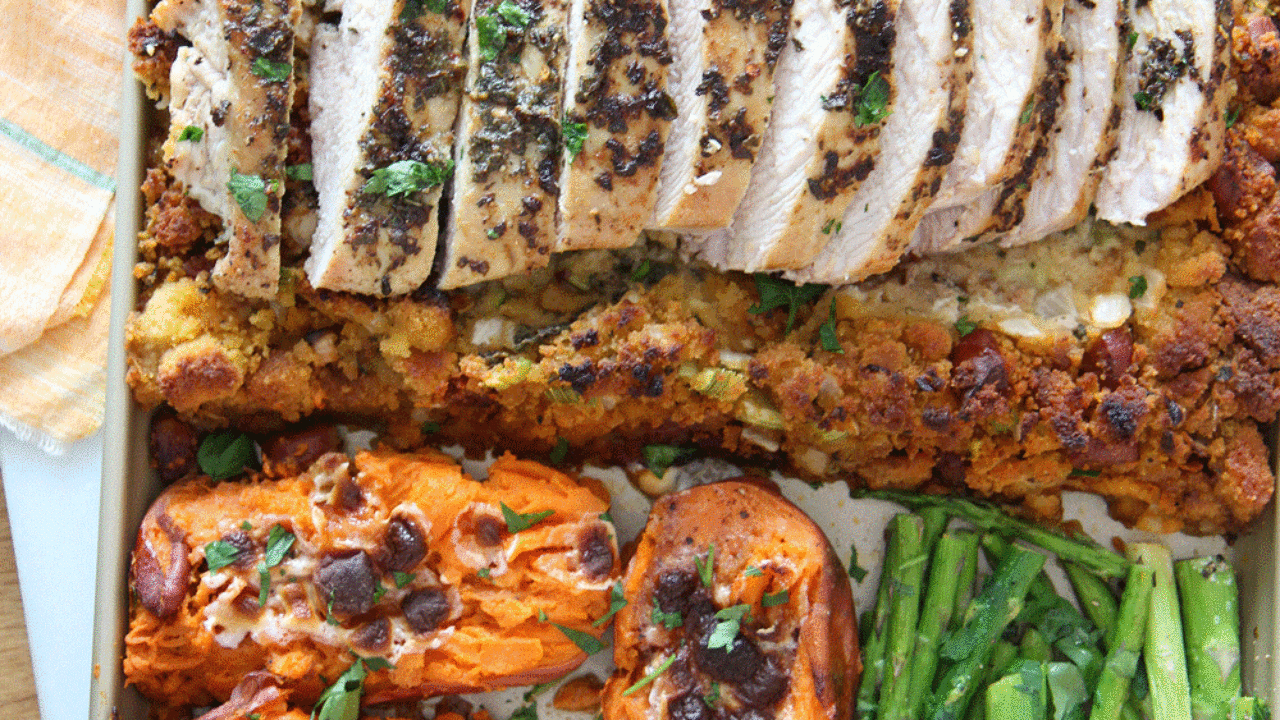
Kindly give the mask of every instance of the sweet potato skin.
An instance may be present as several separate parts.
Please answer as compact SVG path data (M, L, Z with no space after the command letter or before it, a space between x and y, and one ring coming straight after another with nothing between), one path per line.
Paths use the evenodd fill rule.
M628 603L616 617L614 659L618 669L605 686L603 705L605 720L662 720L667 709L651 704L655 698L669 700L685 687L672 687L671 676L660 676L646 692L623 693L646 674L653 658L683 650L667 647L668 643L685 644L690 642L655 620L653 610L662 592L658 587L664 574L691 571L712 556L710 595L718 608L747 603L760 625L798 626L796 645L788 660L789 687L773 714L798 720L844 720L851 716L853 695L861 670L855 615L848 578L821 530L805 515L771 488L753 481L725 481L662 497L655 504L625 576L624 591ZM769 594L775 601L786 590L783 603L765 608L761 601Z

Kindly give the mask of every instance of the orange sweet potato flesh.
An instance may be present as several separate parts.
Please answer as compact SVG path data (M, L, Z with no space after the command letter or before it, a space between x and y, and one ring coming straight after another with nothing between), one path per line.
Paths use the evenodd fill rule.
M759 716L806 720L847 720L851 715L853 693L861 668L856 638L856 622L848 578L821 530L799 510L772 489L753 482L729 481L702 486L660 498L654 505L624 579L624 592L629 604L616 615L614 660L618 668L604 689L603 707L605 720L729 720ZM653 681L627 694L627 690L673 659ZM726 629L732 640L726 647L711 647L717 634L725 641ZM746 615L735 629L729 622L735 608ZM655 608L671 620L662 623ZM681 625L668 628L678 614Z
M295 704L308 705L359 656L386 658L395 669L371 672L365 682L365 702L374 703L524 685L562 677L587 657L555 624L599 636L591 622L608 611L610 590L621 573L613 525L599 517L609 509L607 491L547 467L506 456L495 462L485 483L469 479L451 459L437 453L402 454L381 450L355 456L328 453L297 477L214 484L204 477L172 486L152 505L140 529L132 565L133 598L124 667L128 680L161 706L194 706L227 701L242 678L256 671L269 671ZM260 606L260 571L273 525L297 536L287 558L271 569L267 605ZM527 528L511 533L500 506L521 514L552 513ZM232 564L209 573L206 556L215 540L232 549Z

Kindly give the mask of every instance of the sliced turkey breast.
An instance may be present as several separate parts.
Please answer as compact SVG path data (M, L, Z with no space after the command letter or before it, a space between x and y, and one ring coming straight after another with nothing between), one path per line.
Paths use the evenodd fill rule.
M677 108L667 92L668 67L672 60L668 44L668 10L666 0L570 0L568 27L569 57L565 73L563 126L564 150L560 174L559 229L556 251L631 246L652 217L665 144Z
M859 187L875 165L885 118L894 112L897 77L892 71L892 52L898 30L898 0L861 0L847 5L839 0L795 0L792 14L791 43L784 47L775 78L776 91L771 120L748 187L729 229L709 235L699 252L704 259L724 268L751 271L802 268L822 250Z
M810 266L785 274L794 280L835 284L855 281L890 268L898 261L953 156L962 129L971 58L971 21L966 3L939 3L928 0L902 0L897 15L897 36L891 57L896 98L881 133L879 158L842 217L824 228L832 237Z
M1144 224L1149 214L1167 206L1209 177L1222 158L1225 131L1225 109L1229 93L1223 86L1230 57L1231 3L1206 0L1139 0L1130 6L1132 53L1126 65L1117 152L1105 169L1095 200L1098 217L1108 221Z
M556 237L557 174L561 150L560 131L561 89L565 44L566 5L559 0L473 0L469 36L469 67L458 125L453 193L444 232L444 254L439 288L447 289L528 271L546 265Z
M179 33L192 43L180 49L170 69L170 133L163 150L168 169L204 209L222 218L225 255L216 262L211 277L218 288L252 298L273 298L277 292L280 269L280 198L284 185L284 166L293 89L293 25L300 12L297 0L163 0L150 17L163 31Z
M1061 106L1070 58L1061 29L1063 5L1056 0L1048 0L1037 19L1040 30L1037 36L1042 42L1042 52L1030 69L1036 80L1015 119L1009 112L1015 106L1005 97L1003 107L991 115L1002 114L1017 126L1003 125L1007 129L1012 128L1011 143L1004 166L994 178L1000 178L998 182L961 204L948 206L939 199L935 199L933 208L916 229L910 249L918 253L943 252L962 249L966 244L983 240L987 235L1005 231L1019 223L1025 215L1025 203L1032 185L1040 176L1054 142L1057 115ZM976 97L970 95L970 109ZM953 186L953 199L959 186Z
M1127 11L1122 0L1067 0L1064 10L1063 35L1070 58L1062 102L1059 107L1048 156L1039 175L1032 181L1021 221L1001 236L1002 244L1012 246L1034 241L1075 225L1086 215L1106 163L1114 151L1121 114L1119 103L1120 67L1129 53L1126 39Z
M953 160L934 199L933 210L967 203L1015 174L1027 154L1036 134L1032 119L1037 107L1036 93L1050 65L1047 56L1061 41L1060 27L1063 0L1013 0L1012 4L1001 0L974 0L971 4L974 21L973 49L976 54L965 113L965 126Z
M316 228L306 269L313 287L382 296L407 293L419 287L431 271L437 241L440 192L452 166L451 149L465 65L460 54L464 38L465 8L456 0L344 0L340 25L318 27L311 50L311 99L314 182L319 199Z
M668 138L658 188L657 206L650 227L658 229L705 231L727 226L745 192L751 169L763 139L772 106L774 70L786 40L792 0L735 2L731 0L670 0L671 22L670 42L674 61L670 68L669 88L678 110Z

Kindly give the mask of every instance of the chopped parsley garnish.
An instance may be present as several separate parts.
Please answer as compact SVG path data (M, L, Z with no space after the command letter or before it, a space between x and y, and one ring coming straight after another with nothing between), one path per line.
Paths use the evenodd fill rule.
M258 566L260 584L259 605L265 606L269 595L270 583L270 569L280 564L297 538L277 523L270 529L266 548L263 560Z
M762 607L772 607L784 604L789 601L789 592L785 589L779 592L771 594L767 593L763 596L761 603Z
M559 680L554 680L549 682L534 684L529 690L524 693L523 698L526 703L533 702L531 701L555 685Z
M301 181L309 181L313 180L313 167L311 163L303 163L299 164L286 166L286 175L289 179Z
M181 132L178 137L178 141L183 141L198 142L202 140L204 135L204 130L197 126L191 125L187 125Z
M522 514L516 512L504 503L500 503L500 507L509 532L513 534L520 532L544 520L554 514L554 510L549 510L533 513Z
M1101 476L1101 471L1095 470L1090 470L1074 468L1070 471L1069 476L1076 477L1084 477L1095 478Z
M197 451L197 461L202 471L215 481L225 480L241 473L255 457L255 450L253 442L247 435L236 431L226 430L207 435L202 441Z
M433 435L439 433L441 429L440 423L435 421L430 421L423 424L420 431L425 435Z
M562 123L562 132L565 149L568 152L571 163L582 150L588 133L588 129L586 123L576 122L570 122L566 116Z
M357 720L359 713L360 698L363 691L363 682L367 674L362 661L358 659L335 683L324 690L317 701L311 716L313 720Z
M702 698L704 703L710 708L714 709L718 703L721 695L720 684L713 682L711 685L710 691Z
M339 626L340 624L334 615L333 608L334 597L331 594L326 606L326 617L325 619L326 623L332 626Z
M483 579L489 579L491 576L491 569L487 567L483 567L478 570L477 573L478 576Z
M1138 91L1133 94L1133 98L1136 106L1141 110L1147 110L1151 109L1153 102L1151 95L1146 92Z
M603 616L592 623L593 627L600 627L606 623L620 610L625 607L628 603L624 596L621 581L614 583L611 592L611 601L609 611Z
M267 184L260 176L242 174L233 168L231 177L227 183L228 190L246 218L252 222L258 222L264 214L267 206Z
M404 7L399 17L400 22L407 22L419 17L426 11L441 13L445 12L447 4L446 0L406 0Z
M538 609L538 620L541 622L548 622L548 617L543 609Z
M683 448L671 445L655 444L642 447L642 455L645 466L658 477L662 477L672 465L694 454L695 450L688 448Z
M393 574L394 583L397 589L402 589L411 583L415 578L415 574L396 571Z
M251 65L251 72L255 75L266 80L273 81L280 81L287 80L291 74L292 68L290 64L285 62L275 62L265 57L259 56Z
M496 8L496 12L507 24L520 29L526 28L532 18L529 12L525 10L511 0L503 0Z
M845 354L841 345L837 334L835 322L835 304L833 300L830 307L829 317L819 328L819 337L822 348L827 351L841 354Z
M205 545L205 556L209 572L214 572L234 563L238 560L241 549L230 543L220 540L216 540Z
M651 614L651 621L656 624L663 624L668 630L683 626L683 621L682 616L677 612L666 612L662 611L656 598L653 601L653 608Z
M537 707L535 703L530 703L517 709L508 720L538 720Z
M635 282L640 282L648 275L651 269L650 260L646 259L630 274L630 279Z
M486 231L486 237L490 239L499 239L500 235L496 228L491 228Z
M759 577L763 576L763 571L759 567L755 566L750 566L744 571L744 575L748 577Z
M250 531L252 528L252 524L246 520L241 523L240 528L245 531Z
M1232 128L1239 118L1241 111L1239 106L1228 108L1228 112L1225 118L1225 128L1228 129Z
M1034 108L1034 99L1029 99L1023 109L1019 118L1019 124L1024 125L1030 122Z
M562 437L557 437L556 443L550 452L548 457L552 464L560 464L566 458L569 448L568 441Z
M695 557L694 561L697 572L704 587L711 588L713 583L714 573L715 543L708 544L708 553L705 561L700 557Z
M1130 299L1137 299L1143 297L1146 293L1148 289L1148 281L1144 275L1130 276L1128 279L1129 286L1128 295Z
M380 601L387 591L387 588L383 586L379 580L375 586L373 602L376 604Z
M631 694L642 688L652 682L670 667L675 662L675 655L671 655L650 673L646 675L634 684L623 691L622 695L626 696Z
M1140 35L1135 31L1131 31L1128 35L1126 41L1128 49L1132 49L1135 45Z
M611 523L615 522L613 518L609 511L606 511L598 516L601 521Z
M759 303L748 308L749 313L759 315L781 307L788 307L788 318L785 330L788 334L793 328L798 308L819 298L826 290L828 286L817 284L806 284L798 286L786 280L757 272L754 277L757 290L760 297Z
M842 228L842 222L838 221L834 218L830 218L822 227L820 231L824 234L830 234L833 232L839 233Z
M868 573L866 569L860 566L858 560L858 554L856 544L851 544L851 550L848 570L849 576L859 583L863 580Z
M890 114L888 109L889 87L884 78L880 76L880 71L871 73L861 90L855 108L855 122L859 127L878 123Z
M954 326L960 337L964 337L976 330L978 326L966 316L962 316L955 322Z
M475 17L479 52L481 58L485 61L492 61L496 59L501 50L505 47L506 39L506 29L502 20L499 16L492 14L487 14Z
M443 164L424 163L416 160L403 160L392 163L388 167L375 169L360 191L364 194L385 195L389 197L402 196L443 184L447 179L453 168L453 164L451 160Z
M561 625L556 623L551 623L555 627L586 654L591 655L604 649L603 643L591 634Z
M750 605L744 604L739 604L719 610L714 617L719 620L708 640L707 646L709 649L726 648L731 647L740 630L743 619L748 616Z

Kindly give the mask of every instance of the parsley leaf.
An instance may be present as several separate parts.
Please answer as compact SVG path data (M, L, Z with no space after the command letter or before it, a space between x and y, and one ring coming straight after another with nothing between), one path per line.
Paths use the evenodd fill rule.
M512 714L508 720L537 720L538 718L536 703L528 702L530 703L519 708ZM531 698L526 698L527 703Z
M827 351L841 354L845 354L841 345L837 334L835 322L835 309L833 300L830 307L829 317L819 328L819 337L822 348Z
M784 604L789 601L789 591L785 589L777 593L772 594L766 593L761 600L762 607L772 607Z
M286 62L275 62L264 56L259 56L251 65L251 72L255 75L269 81L280 81L287 80L291 74L292 68L290 64Z
M508 25L522 29L528 25L531 19L530 13L515 3L510 0L503 0L496 8L497 13Z
M698 557L694 557L695 566L702 583L707 588L711 588L713 583L714 575L714 568L715 546L713 542L708 545L708 554L705 561Z
M878 71L871 74L859 92L859 97L855 107L855 122L859 127L878 123L891 113L888 109L889 91L888 84Z
M656 624L663 624L668 630L683 626L683 618L679 612L666 612L662 611L656 598L653 599L653 608L651 614L651 621Z
M245 531L250 531L252 528L252 524L246 520L241 523L240 528Z
M1019 117L1019 124L1024 125L1030 122L1035 105L1034 99L1028 99Z
M311 716L311 720L357 720L359 713L359 704L363 689L363 682L367 674L362 661L358 659L335 683L324 690L317 701Z
M488 567L481 567L477 572L478 576L483 579L489 579L491 576L491 569Z
M586 123L576 122L570 122L566 116L562 123L562 132L565 148L569 155L569 160L571 163L582 150L588 133L588 129Z
M850 577L860 584L868 573L865 568L861 567L858 561L858 556L856 544L851 544L851 551L848 572Z
M1140 35L1135 31L1131 31L1128 35L1126 39L1127 46L1130 50L1135 46L1138 39Z
M609 611L604 615L592 623L593 627L599 627L603 625L628 603L623 593L621 580L613 585L611 593L611 602Z
M609 511L605 512L600 514L598 517L601 521L613 524L614 520Z
M553 680L548 682L536 684L523 694L523 698L526 703L530 703L537 697L556 684L559 680ZM536 705L534 709L536 714ZM517 711L519 713L524 709Z
M675 655L669 655L667 659L652 671L634 684L623 691L622 695L627 696L633 693L652 682L670 667L673 663L675 659Z
M586 654L591 655L604 649L603 643L591 634L561 625L556 623L551 623L555 627Z
M361 657L357 655L357 659L362 662L369 671L376 672L382 670L394 670L395 666L384 658L376 656L365 657Z
M645 466L657 476L662 477L672 465L691 455L696 451L690 448L682 448L671 445L654 444L642 447L642 454Z
M955 329L962 338L973 332L977 329L978 325L967 317L969 316L962 316L954 324Z
M748 577L758 577L763 576L763 571L759 567L755 566L751 566L744 571L744 575Z
M475 17L479 52L483 61L494 61L506 43L506 30L500 17L490 14Z
M557 436L555 445L550 452L548 457L551 463L557 465L564 461L567 455L569 448L568 442L565 438Z
M644 259L640 265L630 274L630 279L635 282L640 282L648 275L651 269L651 265L649 259Z
M233 168L231 176L226 186L228 190L246 218L252 222L258 222L264 214L267 206L267 184L260 176L242 174Z
M198 142L202 140L204 135L204 130L200 127L192 125L186 125L178 137L178 141L183 141Z
M1095 478L1101 476L1101 471L1097 470L1090 470L1074 468L1069 472L1069 476L1074 477L1084 477Z
M1128 280L1129 285L1128 296L1131 299L1137 299L1144 296L1148 289L1148 281L1144 275L1130 276Z
M759 303L748 308L748 312L755 315L763 314L777 308L788 307L788 320L786 326L787 334L793 328L798 308L803 305L815 300L824 293L828 286L817 284L807 284L799 286L786 280L757 272L754 277L757 290L760 297Z
M313 167L311 163L303 163L299 164L286 166L286 176L290 179L301 181L309 181L313 180Z
M383 586L380 581L376 581L373 601L376 605L380 601L387 591L387 588Z
M403 23L410 21L419 17L426 11L438 13L444 13L446 9L447 4L446 0L406 0L404 7L398 19Z
M711 685L710 691L702 698L705 704L710 708L714 709L719 701L721 696L720 685L719 683L713 682Z
M1239 118L1241 111L1240 106L1230 107L1225 118L1225 128L1228 129L1232 128Z
M1153 99L1150 94L1142 91L1133 93L1133 98L1136 106L1141 110L1150 110L1153 104Z
M743 620L750 610L750 606L746 604L740 604L721 609L715 614L715 618L719 620L708 640L707 647L711 649L724 648L730 648L739 632Z
M259 606L265 606L269 596L270 584L270 568L277 566L283 559L294 543L296 537L277 523L270 528L266 549L263 560L258 566L259 579L260 583Z
M513 534L523 531L549 517L554 514L554 510L547 510L535 513L529 513L525 514L517 513L504 503L500 503L500 507L509 532Z
M389 197L402 196L443 184L447 179L453 168L453 164L451 160L443 164L431 164L413 160L402 160L393 163L384 168L375 169L360 191L364 194L385 195Z
M541 622L547 622L548 618L544 610L539 608L538 613L538 620Z
M202 471L217 482L240 474L255 456L254 442L245 434L230 430L210 434L203 439L197 451L197 461Z
M241 549L230 543L220 540L207 543L204 550L209 572L214 572L234 563L239 559Z
M415 574L396 571L393 574L394 583L397 589L402 589L411 583L415 578Z

